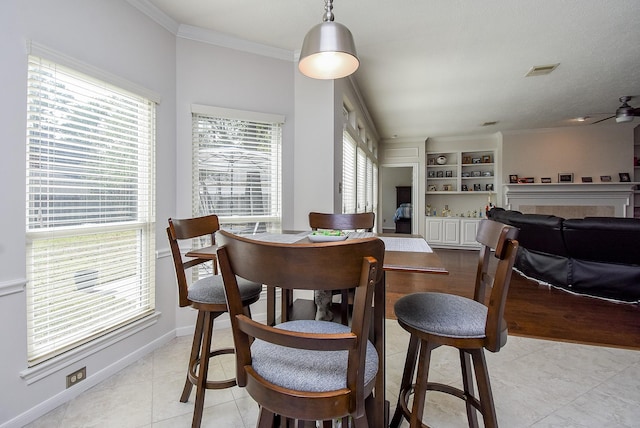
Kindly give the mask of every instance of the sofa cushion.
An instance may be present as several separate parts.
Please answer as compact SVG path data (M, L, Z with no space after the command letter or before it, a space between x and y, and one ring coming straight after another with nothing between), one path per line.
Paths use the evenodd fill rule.
M517 256L514 265L521 273L527 276L552 285L565 288L569 285L570 267L569 258L536 251L532 251L520 246L518 249Z
M582 219L568 219L564 221L563 233L567 250L572 258L593 261L625 264L640 265L640 253L637 248L640 241L640 219L605 217L589 217Z
M518 240L521 246L533 251L537 251L560 256L566 257L568 253L563 238L563 219L552 215L532 214L514 216L510 219L511 225L519 229Z
M570 285L566 288L577 293L629 302L635 302L640 301L640 266L636 265L629 265L613 263L606 263L573 259L571 261L572 266L570 278Z

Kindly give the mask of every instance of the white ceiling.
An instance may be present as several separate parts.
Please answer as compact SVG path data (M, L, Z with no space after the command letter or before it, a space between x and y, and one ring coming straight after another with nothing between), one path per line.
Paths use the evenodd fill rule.
M612 115L620 104L618 97L625 95L637 96L629 104L640 108L640 0L334 0L335 19L349 28L353 34L361 64L354 76L382 140L397 137L398 141L430 137L474 134L563 126L612 126L614 119L595 125L589 123ZM321 22L325 0L129 0L156 12L161 11L181 26L180 31L194 26L291 53L291 59L298 53L305 34L314 25ZM561 63L551 75L524 78L532 66ZM586 125L570 120L580 116L590 116ZM497 121L496 126L481 126L489 121Z

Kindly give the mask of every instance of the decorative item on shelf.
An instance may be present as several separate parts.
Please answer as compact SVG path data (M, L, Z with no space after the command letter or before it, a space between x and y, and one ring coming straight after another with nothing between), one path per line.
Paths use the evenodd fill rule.
M581 177L582 184L583 183L592 183L593 181L592 177Z
M475 191L481 191L481 185L479 184L474 184L473 189Z
M490 155L483 155L482 158L482 163L492 163L492 160Z
M536 180L532 177L519 177L518 179L518 183L521 184L528 184L536 182L534 181Z
M472 163L472 159L471 156L463 156L462 159L462 163L465 164L470 164Z
M518 175L516 174L512 174L510 175L509 176L509 183L513 184L518 183Z
M445 165L447 163L447 159L446 156L442 155L441 155L436 158L436 163L439 165Z
M485 189L487 191L493 191L494 189L494 188L493 184L486 184Z
M541 178L541 183L550 183L552 182L550 177L545 177Z
M486 177L490 177L492 176L492 172L490 171L484 171L483 173L482 171L482 176Z
M572 183L573 181L573 173L559 173L558 176L558 183Z
M481 175L481 171L472 171L472 176L475 177L480 177Z
M465 178L470 177L470 173L467 171L464 172L462 172L461 175L464 179Z
M435 171L431 170L429 170L428 173L428 178L434 178L435 176Z
M437 191L437 187L434 185L430 185L429 184L428 189L429 192L433 192Z
M466 184L462 184L464 185L461 185L461 190L463 191L467 191L469 190L467 185Z
M481 163L481 158L477 157L479 158L472 158L472 164L477 164Z
M435 158L431 157L432 158L428 158L428 165L435 165Z
M445 177L450 178L448 177L453 177L453 172L452 170L449 170L445 171Z
M439 178L443 178L444 176L444 172L440 170L439 172L438 170L436 176Z
M425 215L427 216L431 216L432 211L431 206L430 204L427 204L425 210Z
M620 181L621 182L630 182L630 174L628 173L619 173Z
M453 189L452 185L450 184L444 184L443 187L443 191L452 191Z
M600 181L603 182L611 182L611 176L607 175L605 176L600 176Z

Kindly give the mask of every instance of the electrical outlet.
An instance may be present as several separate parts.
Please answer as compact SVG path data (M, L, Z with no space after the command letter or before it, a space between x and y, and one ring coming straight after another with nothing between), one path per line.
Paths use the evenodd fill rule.
M72 386L85 379L86 377L86 367L83 367L78 370L74 372L67 375L66 378L66 388L68 388Z

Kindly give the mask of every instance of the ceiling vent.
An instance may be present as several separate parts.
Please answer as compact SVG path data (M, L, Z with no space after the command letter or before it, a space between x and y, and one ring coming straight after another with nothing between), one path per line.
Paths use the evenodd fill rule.
M497 123L497 121L488 121L490 122L486 122L482 124L483 127L488 126L496 125Z
M525 76L525 77L529 77L545 75L549 74L557 68L557 67L561 64L557 63L556 64L542 65L538 66L534 66L529 70Z

